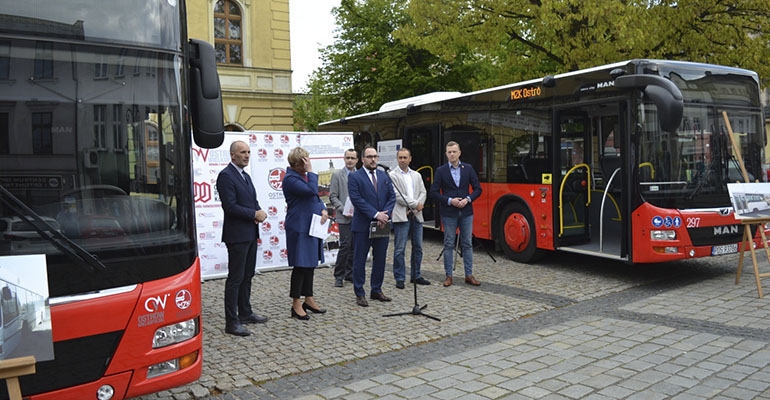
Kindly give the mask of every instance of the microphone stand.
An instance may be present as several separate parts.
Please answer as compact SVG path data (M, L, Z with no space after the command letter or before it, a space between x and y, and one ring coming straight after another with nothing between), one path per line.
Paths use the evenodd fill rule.
M419 315L438 321L442 320L438 318L427 314L422 311L427 308L427 304L420 306L417 299L417 285L414 267L412 268L411 275L411 280L413 285L414 297L414 305L411 311L398 313L384 314L383 317L387 317L407 315ZM411 218L416 218L414 215L414 211L408 205L406 198L395 183L393 183L393 187L403 200L408 210L407 218L410 225L409 229L411 230L411 225L412 221L409 221L411 214ZM390 168L382 164L378 164L378 166L383 168L387 173Z

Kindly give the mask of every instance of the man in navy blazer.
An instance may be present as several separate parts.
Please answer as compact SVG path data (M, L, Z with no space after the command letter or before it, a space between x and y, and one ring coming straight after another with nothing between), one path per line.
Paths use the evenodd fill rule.
M442 165L436 170L433 183L430 190L430 197L437 202L444 231L443 251L444 265L446 276L443 287L452 286L453 261L457 227L459 230L465 276L465 283L479 287L480 283L472 274L473 254L472 238L473 220L473 211L472 202L481 195L481 187L476 173L471 165L460 161L461 150L458 143L451 141L446 146L447 164Z
M372 250L373 260L370 282L371 288L370 298L385 302L392 300L382 293L382 284L384 279L385 263L389 237L375 238L369 238L371 222L376 222L379 227L389 229L389 223L395 203L395 194L391 181L385 172L377 169L378 161L377 149L371 147L366 147L363 152L363 168L349 175L348 180L348 194L354 209L351 225L354 249L353 264L353 284L357 305L364 307L368 306L363 286L366 280L365 263L370 246Z
M252 333L241 325L245 323L264 323L268 318L253 313L250 301L252 279L255 273L257 246L259 235L259 224L267 218L267 214L259 205L255 189L251 179L244 169L248 166L250 155L249 145L242 141L234 141L230 147L231 163L218 174L216 186L224 213L222 233L222 241L226 244L228 252L228 274L225 284L224 302L225 306L225 333L246 337Z

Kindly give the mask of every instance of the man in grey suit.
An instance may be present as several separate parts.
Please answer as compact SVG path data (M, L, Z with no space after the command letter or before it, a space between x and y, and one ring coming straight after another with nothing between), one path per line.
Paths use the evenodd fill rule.
M393 260L393 271L397 289L405 289L405 252L407 240L411 235L410 282L422 285L430 285L429 281L422 277L420 272L423 255L422 241L423 237L423 216L422 212L427 197L427 193L421 174L409 168L412 158L411 151L406 148L400 148L397 153L398 168L391 170L390 175L397 193L396 198L396 204L393 211L393 229L395 234Z
M355 149L350 148L344 152L344 160L345 168L335 171L331 178L329 198L331 203L335 210L335 217L339 230L339 248L334 270L335 283L335 287L343 287L343 281L346 280L352 283L352 265L353 259L351 233L351 223L352 213L345 215L345 205L348 200L348 175L356 171L356 166L358 159Z

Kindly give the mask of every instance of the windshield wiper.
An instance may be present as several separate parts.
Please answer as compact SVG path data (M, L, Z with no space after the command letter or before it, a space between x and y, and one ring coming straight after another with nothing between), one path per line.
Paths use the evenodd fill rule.
M92 253L88 252L42 219L43 218L6 189L4 186L0 185L0 203L6 206L10 209L21 219L33 226L40 236L48 241L77 264L87 269L91 272L97 272L104 271L107 267Z

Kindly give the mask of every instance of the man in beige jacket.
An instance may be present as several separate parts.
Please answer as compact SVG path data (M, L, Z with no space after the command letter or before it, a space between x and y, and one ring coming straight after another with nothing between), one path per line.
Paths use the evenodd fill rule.
M422 244L423 236L423 228L422 224L424 220L422 213L427 196L427 192L420 174L409 168L412 158L410 150L402 147L397 153L398 168L391 171L390 176L396 192L396 203L392 216L394 235L393 271L397 289L405 288L405 251L407 240L411 233L411 267L410 282L422 285L430 285L429 281L422 277L420 271L423 254Z

